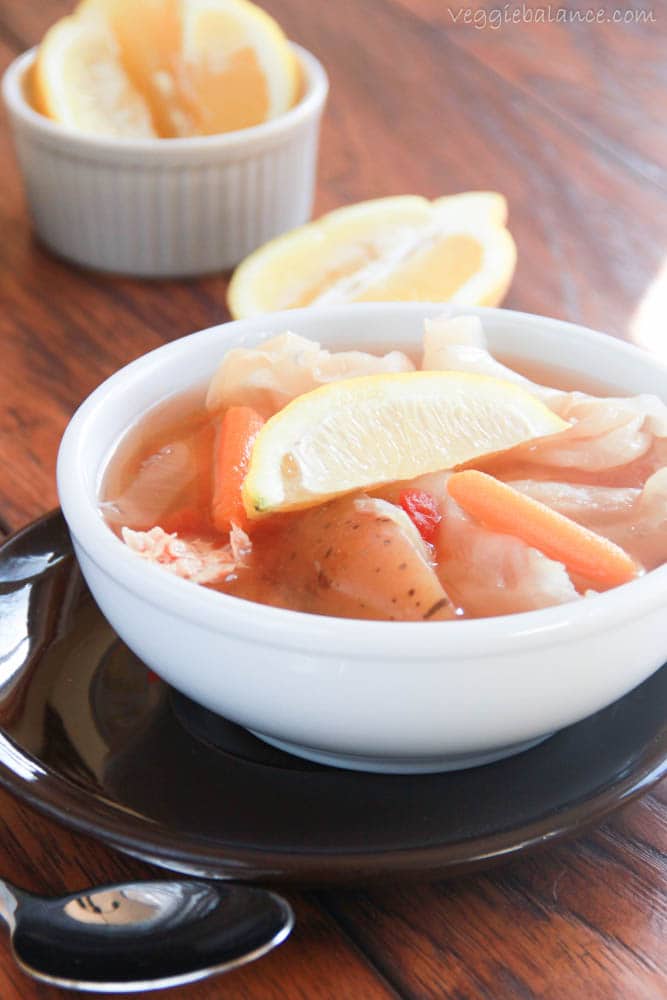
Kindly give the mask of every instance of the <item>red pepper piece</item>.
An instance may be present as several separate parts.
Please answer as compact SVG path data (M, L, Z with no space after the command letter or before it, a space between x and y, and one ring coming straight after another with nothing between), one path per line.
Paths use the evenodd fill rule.
M434 497L426 491L413 489L408 489L400 493L399 504L408 515L417 528L424 540L429 543L433 542L438 524L442 518Z

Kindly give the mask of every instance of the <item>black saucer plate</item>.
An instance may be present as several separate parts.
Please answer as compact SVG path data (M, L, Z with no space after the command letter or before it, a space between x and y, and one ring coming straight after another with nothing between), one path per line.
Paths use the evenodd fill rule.
M240 728L175 694L126 649L98 611L81 577L61 515L57 511L22 530L0 547L0 782L34 807L119 849L180 871L242 879L320 884L423 873L448 875L478 868L586 828L641 793L667 773L667 666L613 706L513 758L467 771L413 776L365 774L310 764L268 747Z

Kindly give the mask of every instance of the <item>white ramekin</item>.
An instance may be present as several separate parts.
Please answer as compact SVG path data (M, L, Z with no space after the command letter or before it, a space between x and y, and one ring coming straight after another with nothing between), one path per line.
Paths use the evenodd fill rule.
M90 136L65 127L37 113L26 99L25 84L35 57L34 49L18 57L7 69L2 84L34 226L41 240L59 255L78 264L110 272L147 277L193 276L231 268L264 241L307 221L311 213L316 172L319 125L328 90L327 74L315 56L294 44L304 74L305 92L298 104L283 115L259 126L220 135L170 139L121 139Z
M624 695L654 672L666 659L667 565L601 595L543 610L480 620L423 623L344 620L263 606L194 585L138 558L104 524L97 504L101 476L120 435L155 402L211 375L226 351L241 344L248 346L287 328L333 347L354 345L373 352L401 345L417 351L424 317L444 311L442 305L382 303L305 309L230 323L177 340L133 362L102 384L79 409L65 433L58 458L58 493L84 576L105 616L132 650L174 687L201 704L296 754L347 767L398 772L442 770L482 763L507 755L595 712ZM567 369L586 380L591 374L630 394L653 391L667 401L667 368L633 347L564 322L497 309L468 310L481 315L493 351Z

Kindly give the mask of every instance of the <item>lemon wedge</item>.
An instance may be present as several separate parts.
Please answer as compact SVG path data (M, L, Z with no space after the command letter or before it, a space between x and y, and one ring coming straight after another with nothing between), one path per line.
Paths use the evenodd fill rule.
M195 125L189 96L183 89L182 56L183 17L181 0L82 0L76 10L76 16L83 21L106 24L115 42L118 59L134 88L147 104L156 135L160 137L186 136L194 133Z
M45 35L39 48L32 76L32 98L35 108L44 115L69 127L92 134L121 137L147 138L156 135L147 101L134 87L121 62L116 39L107 24L100 18L83 18L68 16L55 23Z
M498 304L510 284L516 265L516 246L506 226L507 208L504 196L494 192L469 192L430 201L414 195L378 199L341 208L265 244L243 261L235 271L228 292L228 306L234 318L243 318L275 310L358 301L451 301L461 306Z
M314 506L342 494L453 467L487 454L501 451L531 439L560 432L570 426L535 397L517 385L494 377L456 372L443 371L372 375L334 382L301 395L268 420L256 438L243 489L244 505L249 517Z
M198 134L209 134L244 128L272 119L288 110L296 101L300 84L299 65L284 33L275 20L259 7L247 0L188 0L183 5L183 71L194 111Z

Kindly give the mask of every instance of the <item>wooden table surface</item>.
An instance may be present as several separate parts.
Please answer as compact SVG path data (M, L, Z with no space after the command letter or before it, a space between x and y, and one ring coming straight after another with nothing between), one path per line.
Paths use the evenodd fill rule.
M625 14L626 23L541 23L535 10L499 27L481 6L459 11L440 0L265 0L291 37L314 51L329 69L332 90L323 128L316 213L363 198L411 192L433 196L470 189L496 189L507 194L520 261L507 306L565 318L626 338L667 357L667 3L656 0L644 24ZM288 943L260 962L220 979L176 991L185 1000L228 998L359 1000L397 997L505 1000L656 1000L667 995L667 787L664 783L588 835L484 874L448 881L290 895L297 913L297 928ZM54 465L59 438L75 406L107 375L147 350L186 333L224 320L226 276L156 283L110 278L72 268L49 255L33 240L5 120L0 133L0 532L9 533L56 504ZM45 819L2 792L0 796L0 873L35 891L59 893L104 880L152 874L150 869ZM0 0L0 68L40 38L47 26L70 8L69 0ZM18 1000L66 995L28 981L15 969L4 941L0 941L0 998Z

